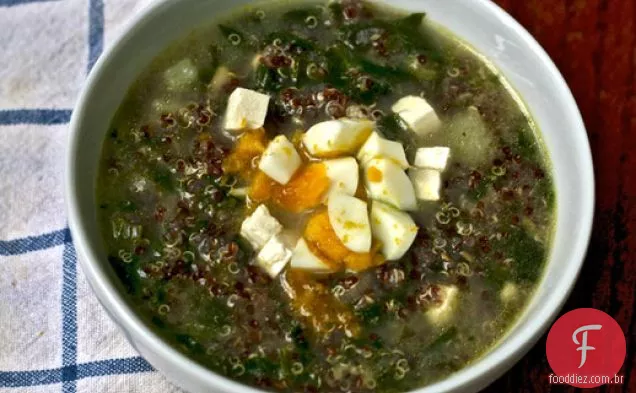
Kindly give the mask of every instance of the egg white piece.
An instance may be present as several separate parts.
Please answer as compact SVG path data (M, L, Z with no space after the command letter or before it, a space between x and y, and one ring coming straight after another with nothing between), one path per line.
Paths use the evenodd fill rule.
M436 201L440 199L441 178L441 174L438 170L432 169L416 168L412 168L408 171L417 199L425 201Z
M392 107L392 111L400 116L400 117L409 127L413 132L420 136L424 136L440 129L441 123L435 111L425 99L421 97L412 95L410 96L406 96L397 101Z
M368 194L371 199L385 202L401 210L414 210L418 207L413 186L409 178L403 169L392 160L381 158L377 158L369 161L364 170L364 176L366 189Z
M417 149L414 161L414 166L421 168L435 169L443 172L446 169L450 155L450 148L446 147L426 147Z
M367 203L355 197L343 194L337 194L330 197L328 203L328 214L330 223L341 242L350 250L357 253L365 253L370 251L372 239L367 207Z
M319 257L312 252L304 238L300 238L297 243L292 253L290 265L292 269L307 270L322 273L327 273L332 271L332 268Z
M246 129L256 129L263 126L266 117L270 99L269 95L264 94L251 90L239 87L235 89L229 97L225 115L225 129L233 131L240 131Z
M330 181L330 187L326 195L325 202L329 199L330 196L338 193L352 196L357 192L359 177L359 169L357 161L352 157L347 157L343 158L322 161L326 169L326 174Z
M406 157L403 145L399 142L393 141L383 138L378 133L373 132L360 149L357 156L358 159L363 166L371 160L375 158L386 158L392 160L404 169L408 168L409 164Z
M413 243L416 237L418 230L417 226L410 215L384 203L377 201L373 201L371 206L371 224L373 236L382 243L382 248L381 250L384 257L388 260L396 260L402 257L406 253Z
M302 162L300 156L291 142L283 135L278 135L270 142L261 157L259 164L259 169L272 179L281 184L286 184L300 167Z
M313 156L318 157L336 157L355 153L366 140L375 125L373 121L361 119L355 119L341 118L343 119L331 120L315 124L307 131L303 137L303 143L308 152Z

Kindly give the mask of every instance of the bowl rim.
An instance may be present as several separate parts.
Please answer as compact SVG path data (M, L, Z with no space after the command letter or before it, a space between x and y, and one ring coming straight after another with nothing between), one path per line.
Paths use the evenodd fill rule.
M78 253L80 264L95 295L109 314L117 317L117 323L127 336L132 335L145 347L150 348L161 358L173 365L178 365L179 370L187 376L224 391L236 391L244 393L259 393L263 391L235 381L201 365L171 346L144 323L106 276L100 261L103 260L89 244L86 226L78 208L80 197L76 187L77 180L76 156L81 154L79 139L83 122L87 115L88 99L98 80L105 77L107 70L113 65L112 58L128 37L134 34L142 21L154 17L161 9L181 0L158 0L146 6L130 19L112 44L106 48L95 64L83 87L71 116L69 136L70 143L66 159L65 191L69 225ZM578 241L574 248L566 271L554 287L551 297L552 301L540 306L534 314L534 319L521 326L517 335L499 344L467 366L437 382L411 391L418 393L449 392L468 386L477 390L485 387L508 370L515 363L534 345L559 313L576 282L584 260L591 234L595 200L594 179L591 150L582 118L573 96L563 77L547 53L523 26L496 4L488 0L472 0L475 4L505 23L518 33L525 46L539 58L556 83L554 89L567 108L575 127L571 132L583 133L579 137L581 144L577 148L584 164L581 170L585 177L580 180L588 186L588 196L583 198Z

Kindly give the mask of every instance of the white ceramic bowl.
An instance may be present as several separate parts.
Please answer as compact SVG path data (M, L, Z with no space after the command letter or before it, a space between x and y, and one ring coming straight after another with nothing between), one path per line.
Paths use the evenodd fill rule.
M557 68L536 41L512 18L488 0L390 0L392 5L412 11L425 11L431 19L444 26L469 43L497 66L524 100L539 126L551 156L557 192L558 215L553 249L544 277L524 313L504 339L488 353L470 366L435 384L419 389L417 393L442 392L476 392L492 382L519 360L540 337L558 313L573 286L583 261L592 225L594 192L592 160L585 129L573 97ZM135 17L123 34L99 59L84 88L72 116L66 185L70 226L84 272L99 300L125 333L131 342L148 361L176 384L192 392L248 393L258 391L216 374L192 361L165 343L143 323L123 298L121 287L106 260L96 220L95 182L102 143L112 117L134 79L167 44L188 33L190 29L251 1L247 0L158 0Z

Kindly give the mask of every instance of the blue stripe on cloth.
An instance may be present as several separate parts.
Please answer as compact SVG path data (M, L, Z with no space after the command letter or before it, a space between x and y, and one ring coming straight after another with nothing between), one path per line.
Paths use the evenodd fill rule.
M33 124L51 125L56 124L64 124L70 122L71 113L72 111L68 109L13 109L11 110L0 110L0 125Z
M53 0L0 0L0 7L9 7L23 4L27 3L40 2L44 2L55 1Z
M0 387L24 387L53 384L62 382L64 383L64 376L72 374L76 376L76 380L92 377L138 373L155 371L142 357L131 357L133 358L115 359L91 362L54 369L32 371L10 372L0 372ZM65 371L73 368L72 372Z
M88 65L88 71L90 71L101 54L103 50L104 32L104 5L103 0L89 0L89 42Z
M77 378L79 379L98 376L117 374L128 374L155 371L149 363L141 357L134 357L136 358L117 359L87 363L78 365Z
M77 263L76 254L69 231L64 240L63 263L62 297L62 366L63 364L62 378L63 384L62 389L63 393L75 393L76 389L77 371L77 367L75 367L77 360Z
M41 250L61 245L70 234L69 229L67 228L60 230L36 236L32 236L11 240L0 240L0 256L16 255Z

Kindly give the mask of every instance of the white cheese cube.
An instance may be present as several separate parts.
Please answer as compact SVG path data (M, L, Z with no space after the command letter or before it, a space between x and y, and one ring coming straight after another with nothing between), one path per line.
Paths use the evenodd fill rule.
M282 226L276 218L272 217L269 211L265 205L260 205L252 214L244 220L241 226L240 234L250 243L255 250L259 250L274 236L281 232Z
M292 177L301 165L301 159L293 144L283 135L277 135L268 145L261 157L259 164L259 169L272 179L281 184L286 184Z
M413 186L407 175L401 167L392 160L375 158L369 161L364 171L365 184L369 197L374 200L379 200L389 204L401 210L414 210L418 207Z
M440 199L441 177L441 173L436 169L410 168L409 171L409 176L413 185L417 199L425 201L436 201Z
M357 157L363 167L373 158L384 158L391 159L404 169L408 168L409 166L405 153L403 145L399 142L392 141L381 137L378 133L374 132L371 135L362 146L359 151Z
M185 90L193 86L198 79L198 70L191 59L187 58L180 61L171 67L164 71L164 80L166 87L170 91L178 91Z
M273 236L264 246L258 254L257 257L257 264L269 274L274 279L285 267L292 257L292 250L288 248L280 234Z
M440 171L444 171L447 165L450 154L450 148L446 147L427 147L417 149L414 161L414 166L421 168L435 169Z
M325 198L327 202L330 196L339 193L353 196L357 192L359 177L359 168L356 159L349 157L334 159L322 161L326 169L326 174L330 181L330 187Z
M357 253L365 253L370 251L371 245L371 229L368 216L367 203L352 196L341 194L337 194L330 197L328 203L328 214L330 223L341 242L350 250Z
M500 297L501 301L505 303L509 303L515 300L518 296L518 286L514 283L510 282L506 282L500 292Z
M459 291L456 286L448 285L450 286L441 286L438 295L442 300L441 304L435 306L429 309L426 313L426 315L430 322L436 325L440 325L449 321L453 315L456 304L458 299Z
M371 224L373 236L382 243L382 253L386 260L395 260L399 259L408 251L415 239L418 231L418 227L409 214L398 210L388 205L378 201L373 201L371 209Z
M315 157L336 157L355 153L366 140L371 132L375 124L373 121L358 119L352 119L342 118L342 119L326 121L316 124L309 129L303 137L303 143L308 152Z
M398 114L401 118L410 128L414 132L420 136L424 136L438 130L441 125L441 123L433 108L428 103L425 99L418 96L405 96L396 102L392 107L392 111Z
M270 96L251 90L238 87L234 90L230 96L228 102L225 115L225 129L233 131L238 131L246 129L256 129L263 126L267 113Z
M308 245L304 239L300 237L293 251L290 265L292 269L307 270L320 273L327 273L332 271L331 266L311 251Z

